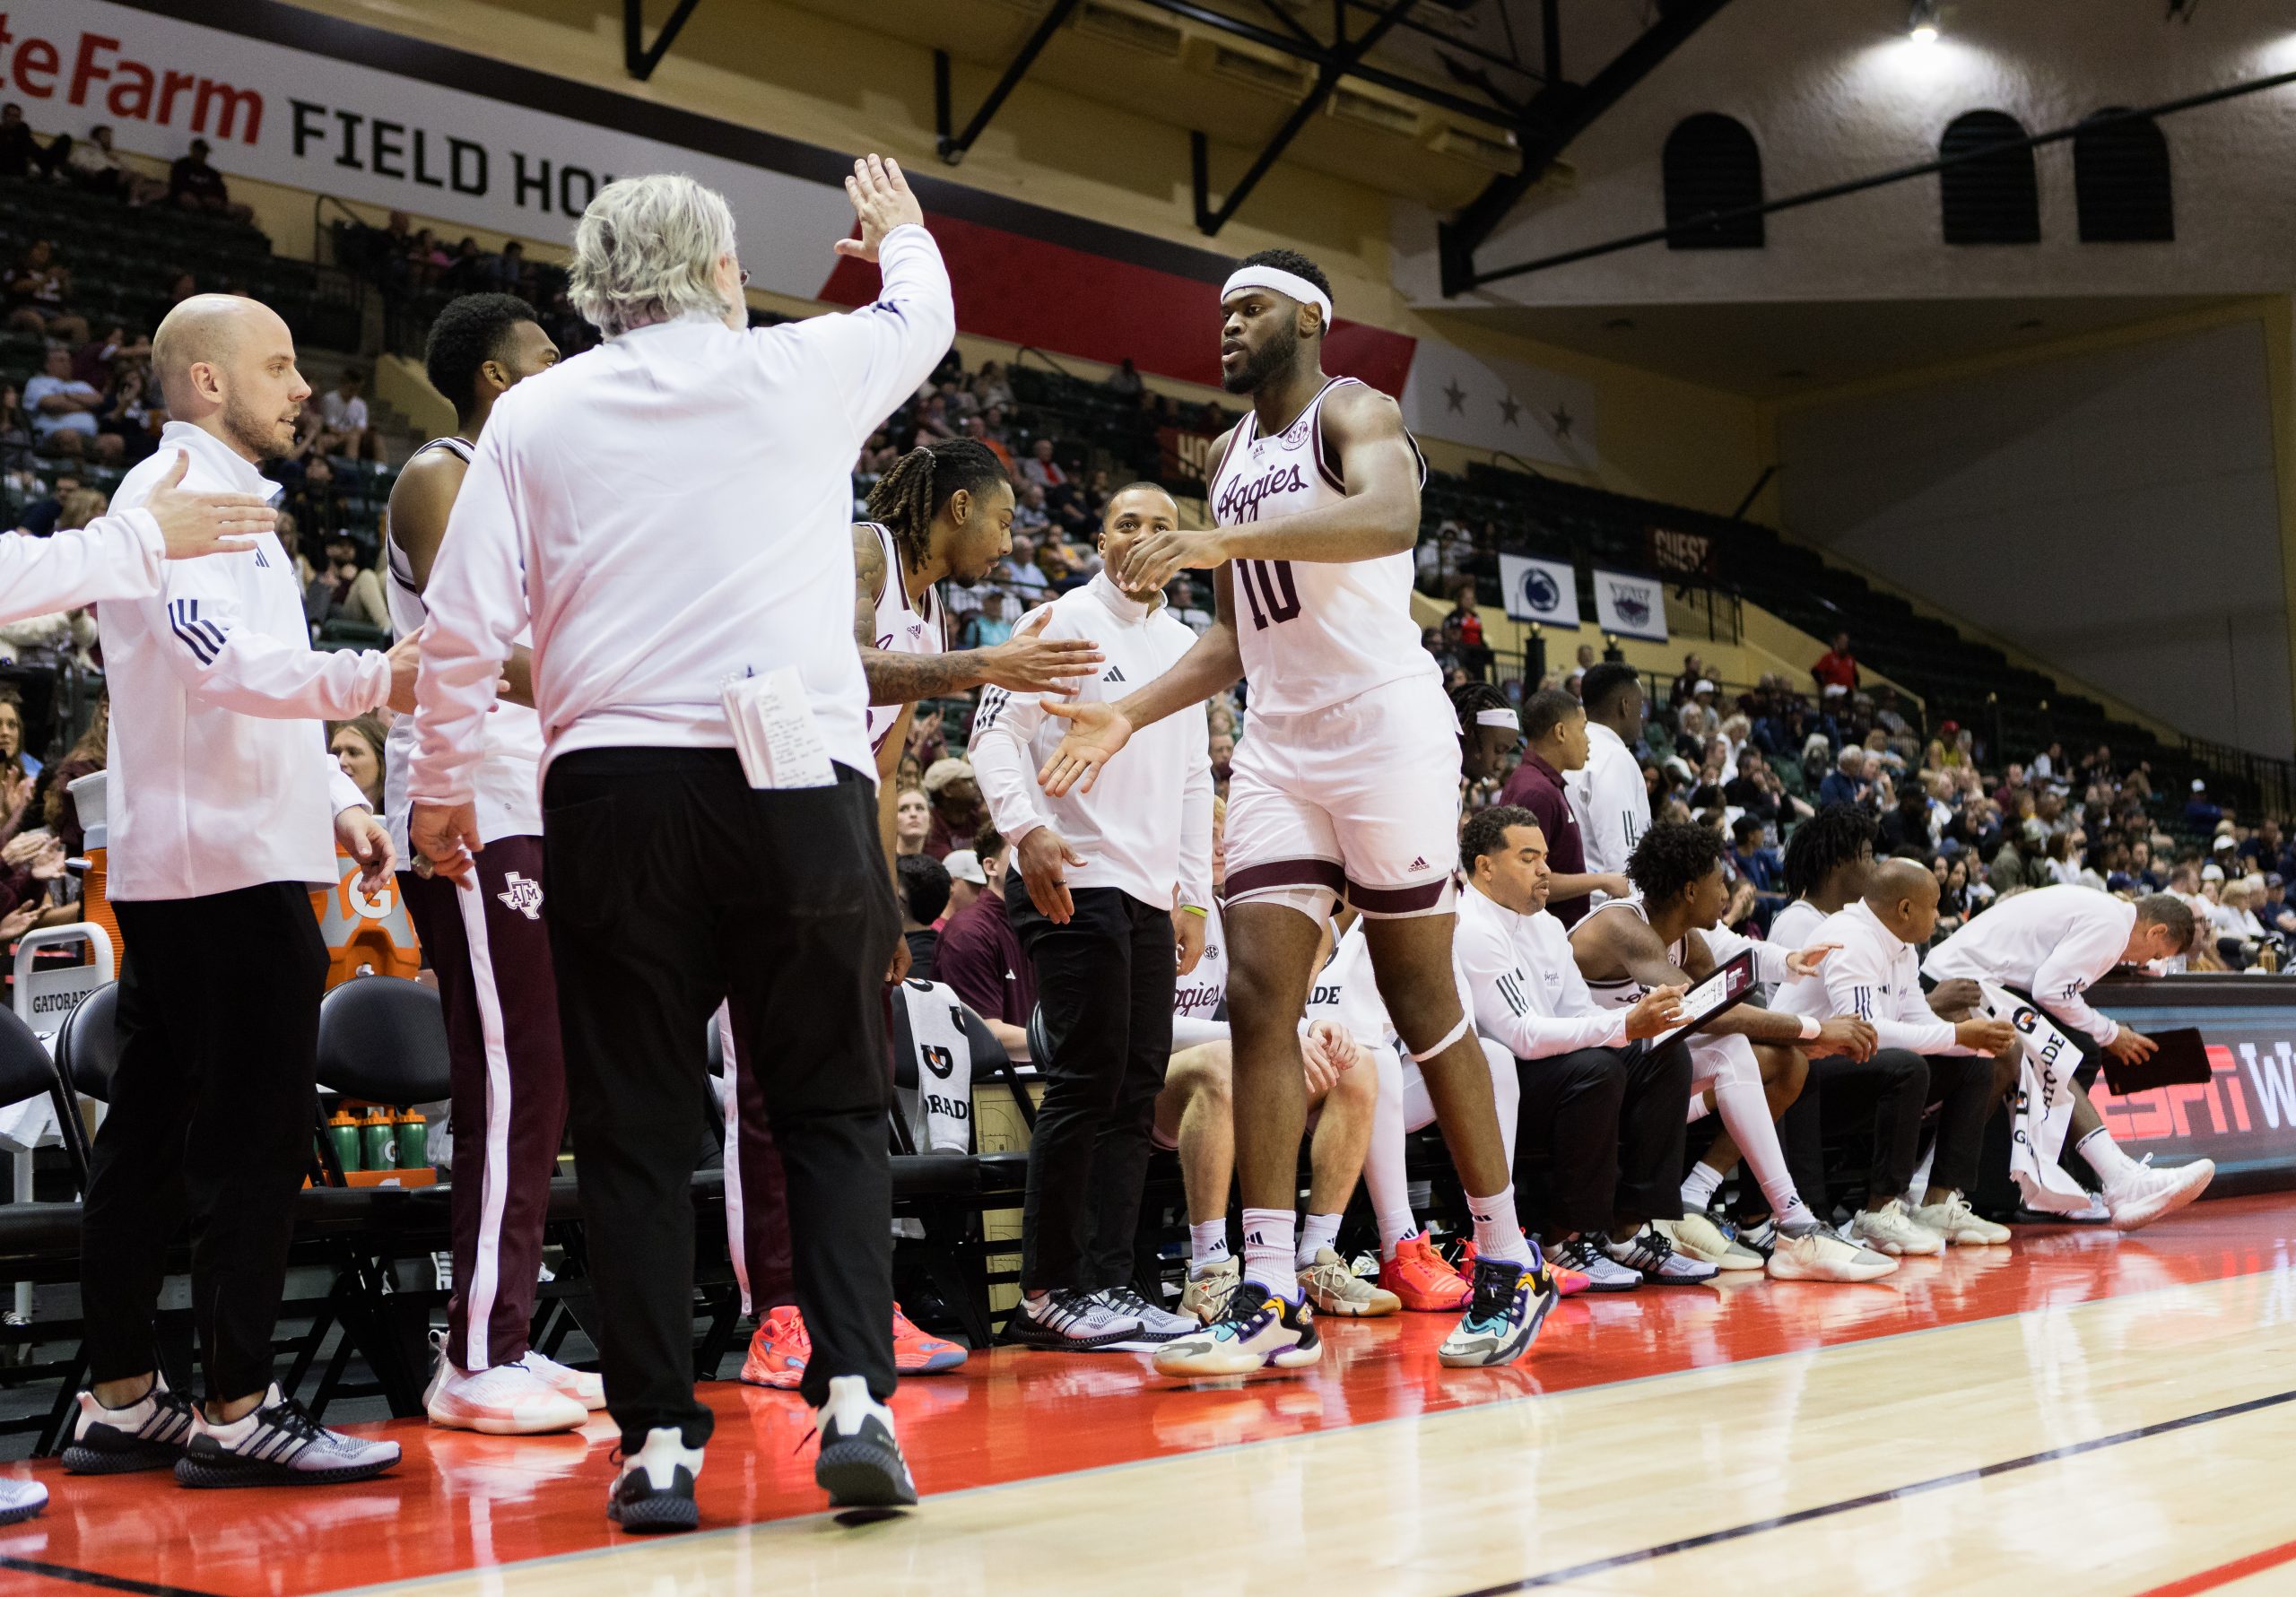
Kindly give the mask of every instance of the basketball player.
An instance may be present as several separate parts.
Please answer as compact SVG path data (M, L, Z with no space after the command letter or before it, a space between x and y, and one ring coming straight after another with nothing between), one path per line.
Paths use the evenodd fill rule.
M1189 655L1155 684L1115 704L1047 705L1074 725L1039 777L1051 794L1091 778L1136 730L1248 678L1250 717L1232 765L1229 839L1231 973L1238 1141L1247 1251L1243 1280L1220 1321L1156 1355L1164 1374L1212 1376L1313 1363L1320 1346L1295 1274L1294 1176L1304 1114L1298 1032L1323 924L1342 892L1362 912L1377 983L1412 1057L1420 1063L1474 1219L1480 1256L1470 1308L1441 1350L1447 1365L1507 1364L1530 1344L1555 1286L1518 1225L1487 1063L1451 978L1452 883L1461 764L1456 725L1410 609L1424 465L1393 400L1352 379L1326 378L1319 359L1333 315L1328 280L1303 256L1279 249L1248 256L1221 291L1222 385L1252 399L1252 412L1213 446L1213 530L1165 532L1136 543L1118 576L1126 587L1160 586L1183 568L1213 568L1217 617Z
M1796 1043L1864 1058L1874 1050L1874 1029L1857 1016L1796 1017L1741 1004L1692 1037L1693 1089L1711 1085L1714 1103L1760 1180L1775 1215L1776 1240L1766 1268L1777 1279L1861 1282L1895 1272L1897 1261L1860 1247L1836 1234L1802 1200L1784 1163L1754 1043L1774 1051L1778 1063L1797 1079L1805 1068ZM1728 889L1722 869L1720 837L1711 829L1691 823L1657 823L1643 835L1627 863L1635 894L1596 907L1570 934L1574 956L1596 1002L1625 1008L1660 985L1694 983L1710 974L1718 961L1705 938L1726 906ZM1626 1244L1610 1243L1611 1256L1650 1276L1650 1263L1672 1250L1665 1236L1648 1229ZM1806 950L1791 956L1787 968L1798 976L1819 968ZM1654 1219L1681 1219L1679 1198L1673 1213Z
M877 768L879 837L889 868L896 855L894 776L916 702L990 685L1021 692L1074 691L1075 681L1098 675L1102 655L1088 639L1044 639L1044 618L991 648L946 652L945 616L935 585L944 578L969 587L982 580L1009 549L1014 493L1001 461L978 440L957 438L910 451L873 485L867 506L874 519L852 526L856 590L853 629L869 691L867 726ZM740 1377L748 1384L796 1389L811 1341L795 1306L783 1173L752 1073L741 1068L727 1015L717 1018L726 1063L726 1155L735 1167L726 1211L729 1249L739 1263L744 1309L759 1318ZM963 1364L963 1348L927 1335L895 1306L895 1367L903 1375L937 1373ZM906 975L909 950L903 940L889 979Z
M149 597L159 591L166 562L230 551L276 525L276 512L269 501L253 493L187 491L180 487L191 462L187 453L179 450L142 505L39 539L27 536L0 537L0 625L106 601Z
M2085 989L2122 964L2141 965L2187 952L2197 930L2190 907L2172 894L2152 894L2132 903L2079 886L2057 885L2011 895L1978 916L1928 953L1922 964L1923 975L1937 982L1957 977L1996 984L2037 1004L2094 1048L2126 1063L2142 1062L2158 1048L2152 1039L2096 1011L2084 999ZM2068 1144L2082 1155L2102 1183L2102 1197L2115 1228L2131 1231L2192 1202L2213 1179L2213 1161L2203 1158L2172 1169L2157 1169L2130 1159L2118 1147L2083 1087L2075 1080Z
M425 1406L432 1425L497 1434L536 1434L572 1429L605 1402L601 1377L568 1369L528 1345L551 1180L565 1133L566 1091L554 974L543 913L544 878L539 792L544 733L531 704L530 651L521 643L505 664L511 691L478 729L484 748L474 776L483 848L470 885L432 872L407 846L408 773L414 748L413 716L395 721L387 745L386 818L404 862L397 883L436 976L447 1022L453 1090L452 1296ZM525 300L493 292L459 297L442 308L427 340L426 376L457 410L457 431L422 446L402 470L391 495L387 536L393 632L403 639L418 634L427 616L423 595L478 439L499 397L522 379L556 364L560 352Z

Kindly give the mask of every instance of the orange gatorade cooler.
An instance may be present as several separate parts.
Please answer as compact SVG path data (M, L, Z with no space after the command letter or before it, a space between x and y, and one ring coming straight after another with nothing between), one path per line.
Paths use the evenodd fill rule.
M355 858L337 848L339 879L334 889L313 892L312 901L330 957L326 986L330 989L361 974L379 974L413 980L418 976L421 963L419 942L394 877L371 897L361 891L358 879L362 869Z

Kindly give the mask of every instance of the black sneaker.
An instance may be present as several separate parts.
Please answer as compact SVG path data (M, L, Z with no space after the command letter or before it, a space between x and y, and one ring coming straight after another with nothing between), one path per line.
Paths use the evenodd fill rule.
M632 1532L645 1533L696 1530L700 1517L693 1488L704 1459L702 1449L684 1447L681 1431L673 1426L651 1429L641 1450L622 1456L622 1471L611 1489L606 1517Z
M190 1401L169 1389L163 1376L155 1376L152 1388L138 1402L115 1410L102 1405L90 1390L78 1393L78 1409L69 1442L62 1451L62 1460L68 1471L82 1474L111 1474L172 1466L183 1455L194 1428L196 1409Z
M1008 1316L1002 1337L1005 1343L1045 1350L1073 1352L1130 1351L1144 1332L1139 1318L1115 1306L1100 1295L1068 1289L1049 1291L1042 1302L1032 1306L1025 1295Z
M297 1401L284 1399L274 1383L262 1405L237 1421L218 1425L196 1413L192 1435L174 1470L178 1484L195 1488L230 1488L271 1485L313 1485L350 1482L378 1475L399 1462L402 1450L396 1442L366 1440L326 1429L311 1418Z
M870 1395L865 1380L857 1375L831 1378L828 1400L817 1412L820 1447L815 1468L816 1483L829 1493L832 1508L912 1506L918 1500L917 1489L893 1431L891 1412Z

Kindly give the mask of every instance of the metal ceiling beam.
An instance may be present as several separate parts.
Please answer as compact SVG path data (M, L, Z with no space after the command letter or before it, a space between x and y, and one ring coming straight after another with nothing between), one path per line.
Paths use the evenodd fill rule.
M1675 0L1663 7L1659 19L1583 87L1555 78L1535 98L1526 110L1522 166L1516 174L1494 178L1481 195L1439 230L1442 291L1447 299L1473 287L1478 280L1473 256L1521 197L1536 183L1572 141L1619 101L1727 4L1729 0Z
M1216 210L1209 203L1209 143L1201 132L1191 132L1192 172L1196 221L1200 231L1208 236L1216 235L1333 91L1342 76L1353 72L1358 62L1412 9L1418 0L1396 0L1352 42L1344 39L1344 0L1334 0L1335 17L1341 40L1319 63L1315 84L1287 117L1241 178L1231 188Z
M697 6L699 0L680 0L650 47L643 43L643 0L622 0L626 70L631 77L642 82L649 78Z
M1140 4L1213 30L1254 42L1280 54L1322 67L1337 48L1257 25L1189 0L1139 0ZM1347 68L1345 74L1427 105L1488 123L1511 127L1516 120L1512 109L1490 102L1474 100L1358 60Z
M1057 30L1074 12L1078 0L1055 0L962 131L953 135L949 58L945 51L935 51L935 75L937 149L942 160L950 166L958 165Z

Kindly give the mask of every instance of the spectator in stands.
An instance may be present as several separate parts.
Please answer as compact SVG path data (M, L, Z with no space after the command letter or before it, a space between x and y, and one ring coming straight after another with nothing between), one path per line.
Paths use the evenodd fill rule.
M1046 508L1045 490L1039 484L1025 483L1016 497L1013 523L1014 532L1042 536L1049 524L1049 516ZM1000 458L1009 463L1009 456L1000 453Z
M2005 829L2004 839L1988 867L1987 883L1996 897L2021 889L2047 885L2049 881L2043 855L2047 840L2047 831L2038 820L2027 820Z
M961 840L971 838L987 826L988 817L970 764L963 759L945 758L935 760L925 773L922 785L934 812L924 852L937 859L945 857ZM981 851L984 868L987 863L985 851Z
M951 878L944 864L918 852L901 855L896 862L896 881L902 908L904 938L910 954L909 980L934 981L940 933L935 925L946 909L950 898Z
M48 165L45 151L38 144L24 117L21 104L12 100L0 107L0 178L27 178L36 168L45 172Z
M318 404L326 425L316 446L317 453L359 459L380 459L379 440L370 429L368 405L362 395L365 371L355 366L345 369L336 387L319 397Z
M1031 457L1022 463L1021 471L1023 478L1049 490L1068 482L1068 475L1054 460L1055 440L1049 437L1039 437L1033 444Z
M2275 871L2264 876L2265 890L2263 899L2255 912L2268 931L2285 939L2296 935L2296 906L2287 899L2284 877Z
M384 770L386 728L378 717L370 714L339 723L331 729L329 749L336 757L344 773L365 797L370 808L379 814L384 810Z
M1474 585L1471 578L1462 580L1457 589L1453 608L1445 618L1441 628L1446 646L1474 681L1486 679L1493 656L1484 639L1483 625L1477 613Z
M204 139L194 138L186 155L173 162L170 170L168 195L170 203L188 210L223 215L244 224L252 221L252 207L231 202L223 176L207 161L211 148Z
M2070 777L2061 742L2052 742L2045 751L2036 757L2031 767L2031 776L2039 782L2063 785Z
M910 447L919 449L957 437L956 428L949 414L947 402L940 394L935 394L926 403L917 418L915 436Z
M988 361L983 363L977 378L974 391L985 411L991 408L1000 408L1009 414L1014 403L1013 392L1003 362Z
M133 465L152 453L156 446L155 412L159 407L146 403L144 375L138 369L126 370L98 415L97 453L100 459ZM163 413L156 419L163 423Z
M1818 801L1821 806L1838 804L1861 805L1872 790L1864 774L1866 758L1861 748L1844 748L1835 760L1835 768L1819 785Z
M1223 797L1231 772L1235 742L1233 731L1215 725L1209 734L1208 750L1213 777L1216 787Z
M2184 819L2188 827L2203 830L2213 829L2225 815L2223 809L2213 802L2208 793L2205 779L2196 777L2190 783L2190 795L2184 807Z
M1136 369L1133 359L1127 355L1106 380L1106 386L1113 392L1120 395L1136 398L1144 393L1144 384Z
M1812 675L1822 690L1828 687L1837 687L1846 693L1855 691L1858 685L1858 673L1857 662L1852 652L1850 635L1846 631L1837 632L1829 650L1812 666Z
M895 811L895 838L897 856L924 855L932 820L931 802L920 787L906 787L898 792Z
M57 345L48 350L44 371L27 383L22 398L30 415L38 443L43 452L75 456L94 449L99 437L98 412L103 407L103 396L98 389L72 377L72 356L66 349Z
M945 920L935 955L936 978L947 985L977 1012L1014 1060L1029 1057L1025 1029L1036 1003L1034 972L1007 920L1003 888L1010 854L1003 838L984 821L974 839L974 863L982 880L974 900Z
M29 455L34 447L34 430L31 418L23 408L21 389L12 382L0 386L0 456L13 460L20 455Z
M987 877L974 848L951 850L941 862L951 881L951 892L942 920L943 926L963 912L987 887Z
M112 130L109 125L96 125L86 138L74 143L64 163L70 180L83 190L122 200L130 205L140 205L166 193L166 185L135 172L120 161L114 148Z
M1880 820L1878 851L1891 855L1909 853L1929 857L1935 846L1928 794L1918 778L1909 775L1897 794L1897 805Z
M46 239L32 239L6 277L4 293L9 327L44 334L75 346L89 340L87 321L66 308L73 296L72 273L57 257L54 244Z
M346 530L339 529L328 537L326 546L326 563L307 595L307 615L316 625L339 620L389 632L390 623L381 567L362 557L361 542Z
M349 511L337 490L332 464L324 455L313 455L304 464L301 479L283 499L281 507L293 514L301 534L316 547L348 524Z
M69 791L72 783L105 768L109 713L108 694L100 694L91 722L69 751L48 773L41 822L60 839L66 857L80 857L86 852L85 832Z
M24 714L22 698L13 686L0 685L0 839L12 838L24 826L27 812L41 767L39 760L27 751Z

